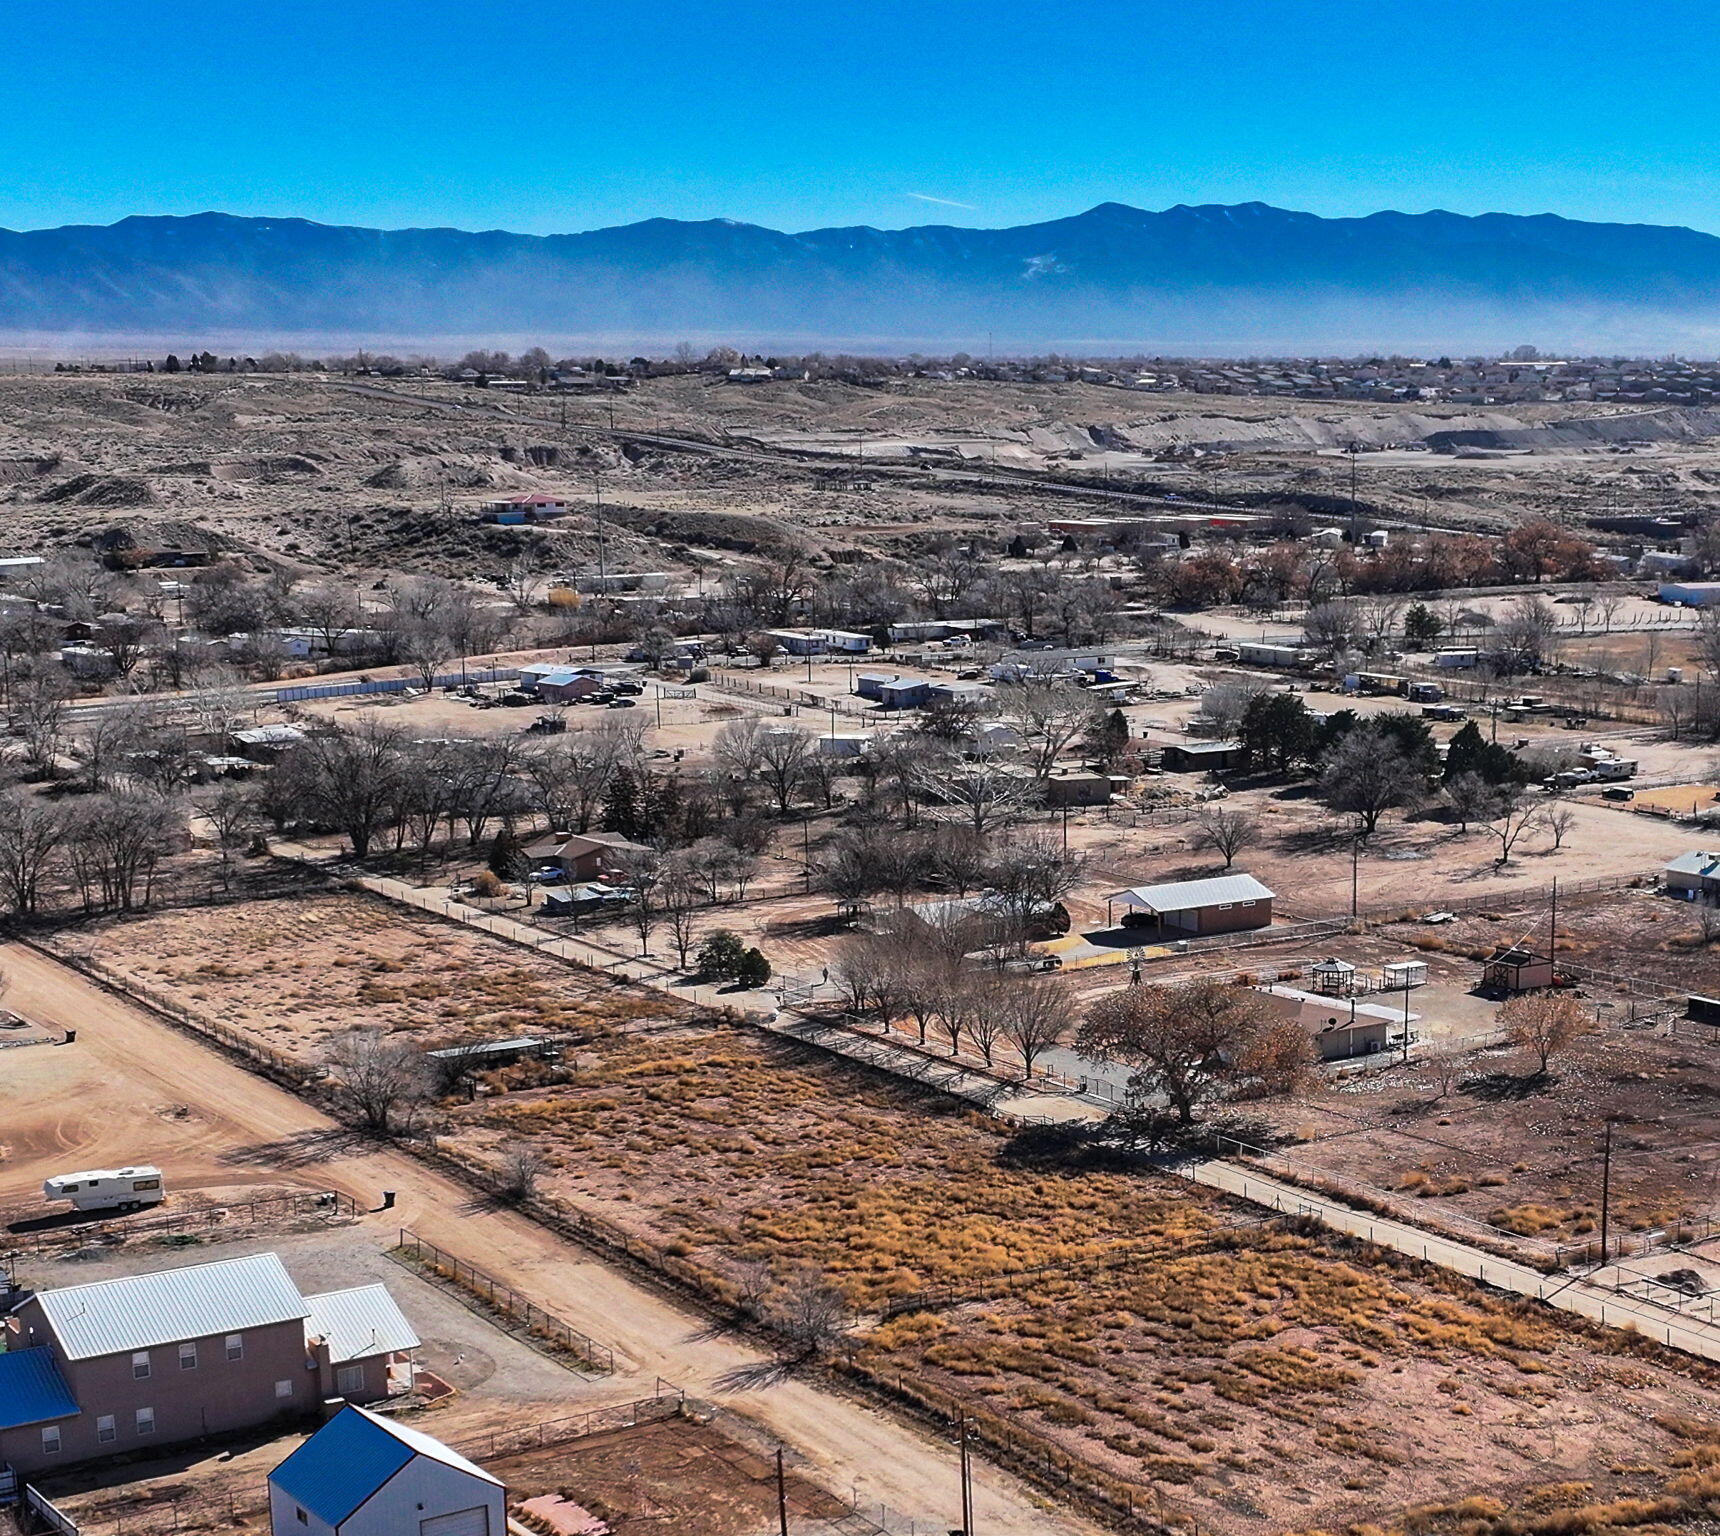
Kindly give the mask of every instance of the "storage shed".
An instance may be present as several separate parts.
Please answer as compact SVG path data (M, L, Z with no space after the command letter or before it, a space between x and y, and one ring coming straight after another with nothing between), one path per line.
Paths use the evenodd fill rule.
M272 1471L268 1480L272 1536L490 1536L506 1536L506 1490L498 1479L427 1434L349 1404Z
M1125 926L1156 927L1169 935L1183 937L1250 930L1271 926L1274 893L1251 875L1238 873L1213 878L1125 889L1107 895L1107 920L1121 907Z

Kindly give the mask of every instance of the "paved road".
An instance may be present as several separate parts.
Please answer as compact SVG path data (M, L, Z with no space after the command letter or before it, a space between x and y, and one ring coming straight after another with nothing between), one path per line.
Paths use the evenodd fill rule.
M881 1503L930 1531L957 1524L956 1459L953 1449L860 1402L798 1379L776 1380L769 1359L748 1342L711 1333L704 1319L513 1211L492 1208L464 1186L398 1150L359 1139L318 1110L36 951L7 945L0 953L13 986L8 1005L44 1023L78 1028L77 1044L52 1050L80 1052L110 1068L114 1080L143 1085L167 1103L193 1098L198 1113L224 1130L238 1174L345 1190L368 1209L384 1188L398 1192L396 1210L364 1219L380 1246L404 1225L474 1261L616 1351L618 1375L594 1391L580 1386L573 1409L649 1395L658 1376L745 1413L809 1458L811 1476L843 1495L856 1486L865 1504ZM984 1462L977 1475L978 1528L998 1536L1097 1536L1097 1528L1066 1512L1049 1510L1026 1486Z

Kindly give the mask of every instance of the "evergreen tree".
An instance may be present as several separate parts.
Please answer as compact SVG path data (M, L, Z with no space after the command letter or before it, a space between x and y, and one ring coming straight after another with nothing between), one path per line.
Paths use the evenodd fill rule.
M740 962L735 979L742 986L750 989L762 987L769 982L772 972L771 965L758 948L752 947L745 950Z
M745 950L738 937L731 930L719 929L708 936L697 954L698 973L701 978L717 980L731 980L738 976L745 959Z
M632 771L624 767L616 770L607 789L603 805L603 826L608 830L630 839L639 837L642 831L638 787Z
M512 828L505 828L498 832L492 841L487 858L487 868L500 879L506 881L516 881L524 878L529 870L529 860L522 842Z
M1527 782L1529 775L1518 757L1507 749L1485 739L1477 723L1472 720L1466 722L1453 736L1448 746L1443 778L1447 784L1465 774L1471 774L1490 785Z
M1383 738L1393 742L1405 760L1418 770L1430 774L1437 770L1438 756L1430 728L1421 717L1400 710L1374 716L1369 723Z
M1406 644L1420 648L1425 648L1436 643L1444 631L1444 624L1424 603L1416 602L1408 608L1404 621L1404 635Z
M1255 694L1246 705L1238 734L1252 767L1286 772L1313 756L1319 737L1317 726L1299 695L1281 692Z
M1121 759L1126 751L1130 737L1128 721L1121 709L1116 709L1096 723L1086 737L1085 746L1091 757L1109 769Z

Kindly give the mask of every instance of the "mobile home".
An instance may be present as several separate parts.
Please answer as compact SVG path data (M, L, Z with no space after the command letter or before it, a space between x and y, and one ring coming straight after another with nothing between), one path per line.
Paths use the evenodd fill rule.
M79 1211L132 1210L161 1203L165 1195L161 1170L149 1164L115 1170L95 1170L50 1177L43 1185L44 1199L69 1201Z

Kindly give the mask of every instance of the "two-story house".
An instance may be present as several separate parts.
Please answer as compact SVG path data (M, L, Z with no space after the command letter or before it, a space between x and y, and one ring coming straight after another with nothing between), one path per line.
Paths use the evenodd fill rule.
M26 1475L95 1458L248 1430L301 1418L330 1396L371 1402L410 1382L410 1353L420 1342L383 1285L312 1296L303 1296L275 1253L265 1253L37 1292L14 1307L0 1358L0 1465Z

